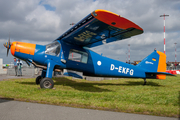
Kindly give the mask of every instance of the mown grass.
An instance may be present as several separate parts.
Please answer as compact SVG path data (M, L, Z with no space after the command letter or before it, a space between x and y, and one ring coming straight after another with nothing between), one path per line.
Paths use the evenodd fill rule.
M55 85L55 89L40 89L39 85L35 85L35 79L17 79L5 80L0 82L0 98L6 98L6 99L10 98L16 100L34 102L59 105L94 109L116 111L121 112L136 113L147 114L161 116L178 117L179 111L179 100L178 100L180 88L180 77L179 75L176 77L167 77L166 80L159 80L147 79L147 85L143 86L143 79L122 79L114 80L94 81L90 81L75 79L70 78L72 77L57 78L53 78Z

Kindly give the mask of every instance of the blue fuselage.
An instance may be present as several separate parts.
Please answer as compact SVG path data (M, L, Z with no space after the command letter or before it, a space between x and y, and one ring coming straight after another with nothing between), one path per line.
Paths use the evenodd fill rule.
M145 70L139 68L139 67L122 62L105 57L98 54L86 48L79 47L71 45L58 41L60 44L60 53L57 55L52 55L48 53L45 52L47 48L47 46L41 45L36 45L35 51L34 55L26 55L23 53L17 52L16 51L15 56L22 59L26 61L31 60L40 65L47 66L47 61L50 60L54 62L55 66L55 68L65 69L69 69L78 71L82 71L84 75L95 76L99 76L118 77L132 77L137 78L142 77L140 78L145 78ZM79 52L82 56L78 56Z

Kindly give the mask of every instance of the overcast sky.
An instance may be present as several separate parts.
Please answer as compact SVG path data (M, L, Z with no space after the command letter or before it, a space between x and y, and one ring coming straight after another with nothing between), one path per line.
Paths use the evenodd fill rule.
M5 64L13 62L13 56L9 53L9 57L6 57L6 49L3 45L3 43L7 42L9 38L9 32L10 34L11 42L15 41L19 41L32 43L45 45L46 44L53 41L71 27L70 24L71 22L77 23L87 15L93 11L97 9L104 9L113 12L122 16L132 21L144 29L144 33L140 35L135 36L131 38L116 42L92 48L92 50L100 54L103 53L104 57L105 56L125 62L127 58L126 54L128 51L128 44L130 44L131 61L137 60L141 60L151 53L155 48L160 51L164 52L164 24L163 17L159 16L167 13L170 17L166 17L166 49L167 61L175 61L175 43L177 43L177 61L180 61L180 0L114 0L0 0L0 49L0 56Z

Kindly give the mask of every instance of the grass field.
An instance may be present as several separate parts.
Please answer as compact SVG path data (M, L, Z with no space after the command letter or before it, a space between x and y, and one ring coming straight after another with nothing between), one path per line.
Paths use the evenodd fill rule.
M0 98L12 99L16 100L41 103L75 107L82 108L87 108L94 109L115 111L119 112L136 113L147 114L161 116L165 116L178 117L179 111L179 100L178 100L180 88L180 77L179 75L176 77L170 77L168 76L166 80L159 80L147 79L147 85L143 87L143 79L122 79L114 80L94 81L90 81L75 79L70 78L72 77L56 78L53 79L55 83L54 89L40 89L38 85L35 84L35 79L17 79L5 80L0 82Z

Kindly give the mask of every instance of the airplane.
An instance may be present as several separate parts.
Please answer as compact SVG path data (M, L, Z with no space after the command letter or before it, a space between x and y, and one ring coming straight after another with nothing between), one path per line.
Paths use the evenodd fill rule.
M50 89L54 87L54 83L52 77L53 71L61 72L63 69L72 70L83 72L83 75L90 76L110 77L125 78L140 78L144 79L144 86L146 83L146 79L165 79L167 75L173 75L166 72L166 55L159 51L155 50L138 64L136 66L102 56L89 49L96 46L102 45L132 37L143 33L143 29L134 23L127 19L119 15L109 11L100 9L97 9L88 15L79 22L77 23L59 37L50 43L46 45L41 45L15 41L10 43L10 38L4 45L7 49L7 57L10 48L12 55L24 61L29 65L32 64L37 67L42 68L42 74L36 78L35 82L40 85L41 88Z

